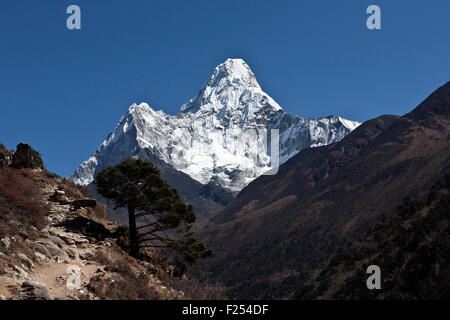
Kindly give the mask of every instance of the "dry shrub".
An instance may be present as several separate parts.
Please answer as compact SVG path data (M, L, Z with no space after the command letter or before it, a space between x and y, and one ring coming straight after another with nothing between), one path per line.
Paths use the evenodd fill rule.
M97 250L92 258L92 260L96 261L97 262L101 265L110 265L113 263L111 259L108 254L103 250Z
M201 282L195 279L189 279L185 277L178 278L176 277L171 277L167 275L161 278L162 281L175 290L183 292L185 299L194 300L222 300L226 299L225 292L223 288L218 285L212 285Z
M160 294L152 287L148 285L150 280L148 276L142 273L138 274L131 273L126 275L116 273L110 277L106 278L102 276L98 276L91 278L89 285L89 289L101 299L106 300L156 300L161 299Z
M28 226L33 226L40 229L45 225L46 208L36 198L40 193L40 189L25 175L23 170L17 170L7 167L1 167L0 172L0 235L4 235L11 234L18 231L18 223Z
M107 276L96 276L91 279L89 285L89 289L99 297L106 300L150 300L161 299L160 295L154 288L149 285L150 281L150 277L146 273L137 271L138 270L136 261L132 258L127 256L118 256L113 259L106 253L99 249L94 255L93 259L99 263L106 265L105 270L111 273Z
M84 186L80 186L76 184L72 181L64 179L60 184L60 188L64 190L67 197L71 199L78 199L87 198L91 197L91 193L89 188Z
M0 275L3 275L7 273L7 269L9 265L10 267L13 263L11 258L5 255L0 255Z
M89 215L101 221L106 220L107 216L106 211L106 205L97 201L97 205L94 207L89 207L87 208L88 212Z
M0 255L0 275L6 274L7 267L11 268L16 265L20 267L23 262L18 258L18 254L22 253L26 255L30 260L35 260L34 255L34 251L29 246L31 242L27 241L28 240L23 241L21 237L10 238L11 242L9 248L4 251L2 255Z

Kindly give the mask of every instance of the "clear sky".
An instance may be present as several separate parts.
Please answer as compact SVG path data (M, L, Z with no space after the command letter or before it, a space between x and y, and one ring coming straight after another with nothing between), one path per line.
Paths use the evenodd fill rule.
M250 65L262 87L287 111L305 117L339 115L350 119L362 121L384 114L404 114L413 108L438 87L450 79L450 0L341 0L266 0L166 0L28 0L0 1L0 106L1 110L0 141L10 148L21 142L29 143L42 154L48 169L63 176L68 175L98 147L133 102L146 102L171 114L176 114L181 105L196 95L215 67L229 57L242 58ZM66 8L73 3L81 7L82 31L69 31L66 27ZM366 26L366 9L371 3L381 7L382 29L370 31Z

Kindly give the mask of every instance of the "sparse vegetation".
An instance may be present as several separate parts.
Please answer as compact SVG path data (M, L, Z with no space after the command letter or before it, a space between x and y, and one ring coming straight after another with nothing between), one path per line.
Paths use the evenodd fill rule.
M20 225L32 226L41 229L45 224L46 209L35 199L40 193L40 189L33 180L28 177L26 169L13 169L9 167L0 167L0 237L6 235L19 232Z
M89 188L84 186L80 186L69 180L64 179L59 185L59 188L64 190L67 197L74 199L80 199L90 197L91 195Z
M106 209L106 205L97 201L97 203L95 207L88 207L87 209L89 216L90 216L97 219L101 221L103 221L107 219Z
M10 157L12 153L0 146L5 161L0 164L0 274L11 283L11 288L5 283L0 284L0 293L8 297L20 297L20 281L36 272L35 268L41 268L48 263L48 270L54 271L52 260L67 255L66 259L75 259L79 256L87 265L96 264L105 270L90 271L88 290L70 295L71 298L80 299L140 300L167 299L181 299L187 296L180 291L185 290L190 296L198 299L212 297L213 290L205 289L194 281L190 281L183 277L185 269L172 265L169 258L164 253L150 247L143 248L139 260L128 255L120 246L120 240L115 243L112 239L119 239L121 234L107 221L105 204L97 202L95 206L80 203L92 202L89 189L77 185L41 168L19 168L12 165ZM170 220L183 211L178 207L164 217ZM36 249L42 241L52 246L55 253L51 253L49 247ZM63 203L53 196L58 190L65 199ZM92 241L97 243L93 257L90 252L93 248ZM61 235L61 230L55 228L55 224L66 228ZM67 248L69 241L76 247ZM81 258L81 254L88 254L85 258ZM81 206L76 208L75 202ZM41 274L42 268L36 273ZM30 146L25 150L32 150ZM172 225L177 223L171 220Z
M405 198L394 214L385 216L373 229L367 236L352 244L339 250L331 259L327 267L317 276L298 290L294 297L298 299L450 299L450 175L446 175L443 179L437 182L427 196L413 199ZM366 286L367 275L366 270L368 266L374 264L380 266L382 273L382 290L368 290Z
M128 158L118 165L104 169L95 177L95 184L99 194L114 201L116 208L124 207L128 209L129 221L129 232L130 254L135 257L139 256L139 249L144 247L163 248L169 248L182 254L189 263L197 259L211 256L212 252L194 238L190 230L196 218L192 205L185 204L181 199L179 193L163 180L159 171L152 163L136 159ZM138 226L136 221L141 218L142 223Z

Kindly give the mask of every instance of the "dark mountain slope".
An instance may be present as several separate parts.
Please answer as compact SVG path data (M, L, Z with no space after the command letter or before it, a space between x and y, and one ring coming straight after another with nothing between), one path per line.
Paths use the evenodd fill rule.
M263 176L255 180L240 193L234 203L202 230L202 238L216 251L216 256L204 268L213 272L216 278L222 280L229 288L229 294L234 297L263 298L279 297L290 293L296 285L308 277L311 271L323 267L335 250L348 241L368 230L382 214L393 210L399 199L425 191L450 168L450 82L436 91L412 112L400 118L393 116L383 116L366 122L341 141L332 145L304 150L280 167L279 173L274 176Z
M295 298L300 299L450 299L450 175L448 175L434 185L430 193L426 196L411 200L405 197L402 204L398 206L394 214L386 216L365 236L346 247L339 250L337 254L332 257L328 266L311 281L297 291ZM368 290L366 286L367 275L366 270L369 265L379 265L381 272L381 290Z

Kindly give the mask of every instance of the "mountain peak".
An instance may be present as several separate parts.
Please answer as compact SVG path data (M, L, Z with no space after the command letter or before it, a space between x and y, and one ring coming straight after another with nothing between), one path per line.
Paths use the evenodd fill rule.
M234 114L238 116L241 112L234 111L244 111L245 106L251 105L255 108L250 112L256 111L256 107L270 105L274 111L281 110L280 106L262 90L253 72L243 59L235 58L230 58L217 66L208 80L195 98L192 99L181 107L181 112L188 112L195 113L199 111L212 112L221 117L226 114Z
M360 124L337 117L314 119L305 119L287 113L266 93L260 87L253 72L243 59L228 59L217 66L197 96L181 107L181 112L174 116L166 114L161 110L156 111L146 103L132 104L114 130L92 156L79 167L70 179L81 184L89 184L100 170L128 156L136 156L149 161L158 160L187 175L204 185L211 184L233 193L238 192L253 179L270 169L271 160L267 151L267 142L263 142L265 134L260 129L279 129L280 164L304 148L323 145L338 141ZM254 133L259 136L253 138Z
M450 82L446 82L446 83L436 90L428 97L415 109L406 116L418 121L425 121L429 122L434 116L443 116L447 117L450 116Z
M218 84L219 82L224 80L234 84L243 86L247 86L260 89L260 87L253 72L246 62L242 59L238 58L229 58L223 63L219 65L215 68L214 72L206 84L213 85Z

